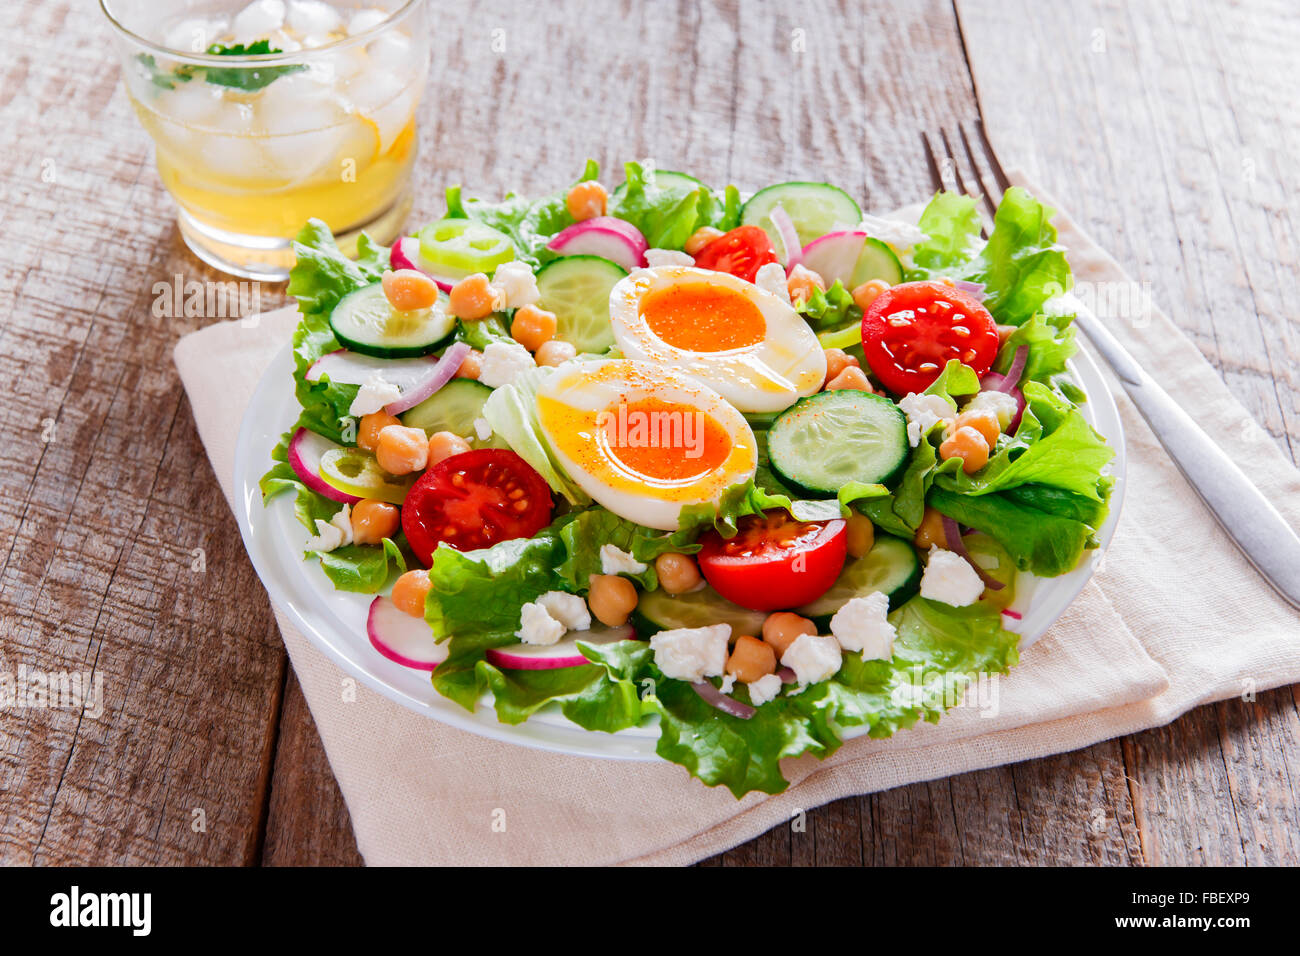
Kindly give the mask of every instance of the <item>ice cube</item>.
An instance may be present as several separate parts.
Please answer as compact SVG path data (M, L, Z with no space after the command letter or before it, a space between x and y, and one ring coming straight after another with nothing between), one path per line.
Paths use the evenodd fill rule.
M412 60L412 41L407 35L396 31L388 31L367 45L368 53L372 61L382 64L387 69L399 73L408 68Z
M221 87L212 84L191 82L178 84L175 88L160 96L157 107L160 112L172 121L191 128L209 128L218 122L218 115L224 104Z
M331 5L321 0L289 0L287 19L289 29L301 36L330 34L340 30L342 26L342 17Z
M313 70L281 77L265 88L254 100L257 127L268 134L285 134L325 129L340 124L348 114L345 105L330 83Z
M388 13L378 9L364 9L354 13L349 22L347 28L348 34L353 36L372 29L378 26L388 19Z
M370 119L378 128L380 139L380 153L386 152L407 124L413 112L417 93L414 85L405 83L398 75L385 69L374 68L357 75L345 85L344 94L356 112Z
M272 32L281 28L285 24L286 8L285 0L255 0L236 15L232 24L232 28L236 42L247 43L268 37Z
M369 64L369 59L364 49L357 47L347 47L340 49L313 55L308 62L309 69L318 75L322 82L345 82L366 69Z
M279 30L272 33L269 38L271 47L282 52L296 52L302 49L303 44L296 39L284 30Z
M202 52L215 41L225 26L221 22L200 18L190 18L181 21L167 30L163 38L163 45L171 50L191 52Z

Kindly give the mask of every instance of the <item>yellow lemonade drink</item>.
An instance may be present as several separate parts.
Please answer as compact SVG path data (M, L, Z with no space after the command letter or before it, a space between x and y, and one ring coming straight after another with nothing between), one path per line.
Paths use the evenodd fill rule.
M336 7L322 0L256 0L231 14L194 5L157 26L161 45L123 60L127 91L139 119L154 141L160 178L179 204L181 233L197 254L223 269L260 278L282 278L293 261L290 241L309 217L323 219L346 247L363 228L381 243L393 238L409 203L405 193L416 154L415 113L427 74L428 42L420 3L395 4L397 11ZM186 46L203 51L187 55L175 48Z

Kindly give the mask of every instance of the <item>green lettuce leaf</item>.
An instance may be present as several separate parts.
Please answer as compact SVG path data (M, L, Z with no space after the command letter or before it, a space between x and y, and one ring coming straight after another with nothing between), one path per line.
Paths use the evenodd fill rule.
M964 266L978 253L980 241L980 222L974 198L963 194L943 191L936 194L922 213L918 226L929 238L913 247L912 258L916 266L936 274L942 274L944 270L958 269Z
M739 193L734 186L729 186L720 194L705 187L690 188L679 184L661 187L652 168L647 168L636 162L625 163L626 188L616 195L608 214L629 222L640 230L651 248L680 250L699 227L712 226L726 231L739 223L740 205Z
M337 590L373 594L382 590L391 579L405 572L407 565L401 550L395 541L386 537L380 545L347 545L328 552L307 552L318 557L323 570Z
M1007 550L1019 568L1042 577L1055 577L1073 570L1087 548L1095 544L1095 527L1072 518L1036 509L1012 498L1015 491L977 496L955 493L936 487L930 492L928 503L941 513L964 525L985 533L996 540Z
M814 329L818 331L839 329L861 321L862 311L854 302L851 294L843 285L841 281L837 279L828 290L816 289L810 297L798 306L797 310Z

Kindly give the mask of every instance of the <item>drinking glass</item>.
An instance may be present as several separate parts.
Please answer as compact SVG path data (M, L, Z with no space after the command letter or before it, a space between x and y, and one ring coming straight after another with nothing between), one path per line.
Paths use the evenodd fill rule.
M152 0L99 0L114 29L127 95L154 144L159 176L177 203L179 230L196 256L230 274L267 281L284 280L293 262L292 239L310 216L324 220L350 255L362 230L384 244L396 236L410 207L409 178L417 154L416 111L428 72L430 43L425 0L241 0L175 0L164 5Z

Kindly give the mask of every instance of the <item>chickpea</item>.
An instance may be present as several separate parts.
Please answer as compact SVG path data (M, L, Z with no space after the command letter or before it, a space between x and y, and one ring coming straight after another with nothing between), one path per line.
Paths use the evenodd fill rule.
M871 279L854 288L851 293L854 303L865 312L878 296L890 288L889 283L882 279Z
M726 673L743 682L748 683L775 672L777 664L775 649L769 644L752 636L742 635L736 639L734 646L725 666Z
M470 451L471 447L468 441L452 432L442 431L431 435L428 442L428 450L427 467L431 467L450 457Z
M773 648L777 657L780 658L786 650L799 636L804 634L815 635L817 631L812 621L791 612L776 612L767 617L762 627L762 639Z
M351 523L354 542L358 544L376 544L396 533L400 525L400 513L397 506L377 499L363 499L351 508Z
M474 273L454 285L450 293L450 310L453 315L464 320L474 321L484 319L494 311L494 297L488 277L482 273Z
M427 570L417 569L406 572L397 579L392 590L391 599L398 609L411 616L424 618L426 598L431 586Z
M935 546L946 547L946 538L943 525L943 515L934 508L926 507L920 524L914 538L914 544L919 548L926 551Z
M413 311L431 308L435 304L438 294L438 286L430 277L416 270L404 269L396 271L386 270L380 279L383 291L390 304L399 311Z
M847 553L852 557L859 558L867 554L874 545L874 526L870 518L860 512L852 511L846 522Z
M531 304L520 307L515 312L510 329L510 335L531 352L536 352L547 342L553 339L557 330L557 318L555 313L541 309Z
M604 626L613 627L625 625L628 618L637 605L638 597L635 587L631 581L617 575L592 575L589 580L589 592L587 600L591 612Z
M393 475L403 475L424 469L428 462L429 443L423 430L399 425L389 425L379 432L375 452L376 459L381 468Z
M854 357L847 354L844 350L837 348L824 349L827 367L827 371L823 385L838 376L847 367L860 367L859 361Z
M570 343L552 338L541 345L536 352L535 359L538 365L545 366L557 366L576 357L577 353L576 347Z
M713 227L705 226L696 230L687 240L682 250L692 257L697 256L709 243L724 235L722 231Z
M854 389L869 392L874 391L865 373L857 366L846 366L836 377L827 382L824 390Z
M951 428L953 432L963 427L972 427L983 436L989 448L995 446L1001 433L1001 428L996 412L989 410L971 410L959 414L952 423Z
M989 446L983 435L973 427L965 426L954 430L940 445L939 456L941 460L956 458L962 459L964 472L971 475L987 463L989 456Z
M383 429L391 425L401 425L400 419L382 410L361 417L357 438L357 443L359 447L372 452L376 450L378 435Z
M654 562L656 574L660 585L666 592L673 595L682 594L695 588L703 581L695 559L686 554L669 552L660 555Z
M801 264L795 266L790 272L787 278L787 287L792 303L798 305L808 300L818 290L825 291L825 282L820 275Z
M460 378L478 379L481 371L482 352L471 349L455 373L455 377Z
M572 187L566 197L566 208L575 221L581 221L605 215L608 194L604 186L594 180L579 183Z

